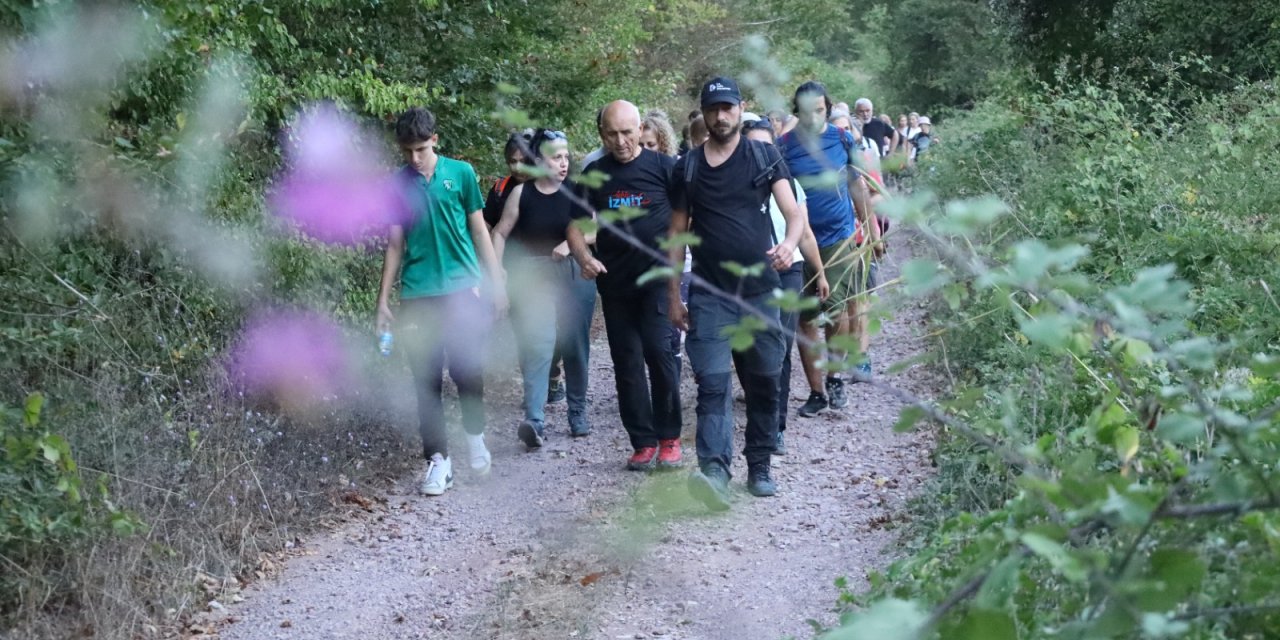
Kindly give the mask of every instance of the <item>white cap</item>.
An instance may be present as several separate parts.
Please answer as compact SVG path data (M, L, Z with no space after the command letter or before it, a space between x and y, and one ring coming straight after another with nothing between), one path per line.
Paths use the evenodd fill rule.
M926 116L920 116L918 120L919 124L922 125L931 124L931 123L930 119Z
M741 118L741 122L754 122L760 120L761 118L759 115L752 112L743 112Z

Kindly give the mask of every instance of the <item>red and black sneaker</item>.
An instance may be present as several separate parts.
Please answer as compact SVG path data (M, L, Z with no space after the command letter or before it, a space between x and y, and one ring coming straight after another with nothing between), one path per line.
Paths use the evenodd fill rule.
M644 471L651 470L654 466L658 453L658 448L650 446L637 449L633 455L628 460L626 466L628 470L637 471Z
M657 466L663 469L673 469L681 467L683 463L682 454L682 447L679 439L667 439L660 440L658 453Z

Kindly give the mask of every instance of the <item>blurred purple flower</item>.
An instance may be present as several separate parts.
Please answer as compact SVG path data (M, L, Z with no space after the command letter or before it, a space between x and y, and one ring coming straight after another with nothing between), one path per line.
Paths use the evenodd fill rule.
M279 217L294 224L309 236L329 243L357 243L386 233L387 226L404 223L407 212L405 196L399 180L379 162L370 140L355 123L331 106L318 106L303 114L292 129L286 149L286 172L279 180L270 199L271 208Z
M228 367L231 379L251 393L268 395L288 406L310 405L334 397L344 388L349 388L349 364L339 327L317 313L276 310L257 313L249 319L239 339L230 352Z

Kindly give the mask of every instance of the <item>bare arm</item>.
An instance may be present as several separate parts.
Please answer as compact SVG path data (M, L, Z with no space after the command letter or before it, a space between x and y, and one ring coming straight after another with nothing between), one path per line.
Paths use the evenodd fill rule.
M602 273L607 273L605 266L590 253L588 245L591 241L576 224L571 223L567 230L567 241L570 250L580 266L583 279L593 279Z
M481 210L476 210L467 216L468 229L482 266L486 271L492 285L493 302L496 313L500 316L506 313L509 306L505 286L505 273L495 253Z
M393 225L390 229L388 244L384 256L384 262L377 300L376 309L376 328L379 333L389 331L394 318L389 306L389 302L391 291L399 277L405 246L405 238L403 226Z
M780 271L789 267L795 251L804 232L805 222L798 204L787 180L778 180L772 183L772 193L785 221L786 233L785 238L769 251L768 255L772 260L774 268Z
M686 245L682 242L674 242L668 249L668 262L675 270L668 282L668 296L669 318L672 324L684 331L688 331L689 327L687 317L688 312L680 297L681 271L677 266L684 263ZM673 209L669 235L673 237L688 230L690 217L685 209Z
M493 251L496 261L500 264L503 260L507 238L512 231L519 217L519 203L524 185L517 185L512 190L505 204L499 221L493 229L491 234Z

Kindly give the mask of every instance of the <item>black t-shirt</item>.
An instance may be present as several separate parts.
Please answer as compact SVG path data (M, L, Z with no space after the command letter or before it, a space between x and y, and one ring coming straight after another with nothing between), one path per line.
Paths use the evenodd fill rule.
M500 219L508 197L510 193L519 183L510 175L497 181L491 189L486 199L482 212L483 219L490 228L496 226Z
M871 118L873 119L862 126L862 134L864 138L868 138L876 143L877 147L882 153L890 147L894 133L894 128L875 118Z
M779 274L768 264L767 251L775 245L772 236L773 228L768 206L773 183L791 178L776 146L742 139L730 157L718 167L710 167L703 153L689 154L678 160L673 170L671 193L671 207L687 211L692 218L692 230L702 241L693 248L694 272L709 283L727 292L751 297L780 287ZM770 175L756 187L752 182L766 167L757 167L751 156L749 145L763 145L767 166L774 167ZM764 264L762 275L739 278L724 267L725 262L735 262L746 267ZM685 165L694 155L698 164L691 191L685 183Z
M599 189L580 187L581 196L598 212L630 207L647 209L645 216L614 223L620 231L631 235L661 255L665 255L658 242L667 235L670 226L671 210L667 191L674 159L644 148L634 160L624 164L607 154L586 167L584 173L598 171L608 175L608 179ZM612 230L601 225L594 250L595 255L605 266L608 272L598 277L598 289L602 295L623 295L636 290L635 281L647 271L666 262L633 246ZM575 217L590 218L590 213L577 208L574 212ZM662 281L653 281L650 286L663 286Z
M509 235L510 240L519 243L523 251L530 255L545 257L550 256L553 249L566 239L567 228L571 221L571 211L577 208L565 190L574 188L571 183L566 183L562 188L551 194L545 194L538 190L534 181L524 183L519 202L519 215L514 226Z

